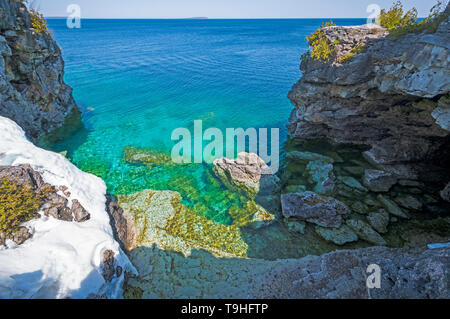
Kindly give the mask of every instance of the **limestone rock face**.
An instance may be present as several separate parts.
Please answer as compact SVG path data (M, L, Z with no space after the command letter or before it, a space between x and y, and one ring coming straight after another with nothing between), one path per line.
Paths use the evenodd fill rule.
M72 96L72 89L64 83L63 77L64 73L64 64L61 54L61 50L48 32L37 33L32 27L28 11L22 2L11 0L0 0L0 115L12 119L24 129L31 140L35 142L43 135L61 126L68 115L78 116L79 112Z
M228 298L247 299L282 298L280 299L327 298L399 299L408 298L449 298L448 281L447 273L449 248L444 248L429 250L421 248L417 249L395 249L380 247L352 250L340 250L319 256L310 256L299 259L292 259L271 261L255 259L229 258L216 258L207 252L195 251L188 259L174 252L154 248L139 247L131 252L130 256L140 275L139 277L129 277L125 285L124 298ZM367 266L371 264L378 264L381 269L381 288L368 290L366 285L367 277Z
M213 170L217 177L229 188L237 191L247 196L252 199L259 195L266 195L274 193L279 189L279 178L273 174L273 173L266 164L257 154L243 152L238 154L237 160L228 159L224 157L215 160Z
M343 203L333 198L321 196L313 192L308 191L303 193L298 193L284 194L281 196L282 206L282 212L284 217L288 218L292 217L301 220L307 221L323 227L338 228L342 225L342 217L351 213L350 209Z
M449 131L445 129L448 124L449 111L448 95L450 90L449 45L450 23L448 19L442 22L435 33L411 33L394 40L386 37L386 30L368 26L343 27L339 26L329 27L323 30L325 37L332 41L339 40L333 60L326 63L309 58L303 61L301 66L302 78L290 91L289 98L295 107L290 117L288 128L292 138L307 139L328 138L336 142L364 145L371 147L365 154L366 158L381 169L393 172L406 179L417 179L420 172L435 164L442 168L448 167L449 150ZM364 52L355 55L352 61L339 64L339 58L345 56L354 47L360 43L364 44Z

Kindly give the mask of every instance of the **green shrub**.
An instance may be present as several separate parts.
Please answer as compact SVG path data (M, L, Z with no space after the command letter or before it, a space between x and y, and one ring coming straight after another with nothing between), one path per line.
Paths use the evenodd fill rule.
M42 192L36 193L30 186L23 186L13 183L8 178L0 179L0 233L1 233L7 236L17 231L21 224L34 218L37 214L37 212L44 201L46 194Z
M417 9L413 8L405 13L403 7L402 2L398 1L387 11L383 9L380 14L379 19L381 26L387 29L390 31L400 27L404 27L413 25L417 23Z
M33 9L32 8L29 12L31 20L32 25L36 32L39 34L43 32L48 32L47 22L43 15L37 11Z
M305 37L311 50L309 55L314 59L324 61L329 61L334 52L334 46L339 43L336 41L332 43L324 36L322 29L331 26L335 26L335 24L331 21L321 25L321 27L309 36Z
M402 36L411 33L417 33L425 31L429 33L435 33L441 23L447 20L449 15L448 9L441 13L441 7L442 3L438 2L430 11L429 16L422 21L418 22L414 24L401 27L391 30L389 36L390 39L397 39Z

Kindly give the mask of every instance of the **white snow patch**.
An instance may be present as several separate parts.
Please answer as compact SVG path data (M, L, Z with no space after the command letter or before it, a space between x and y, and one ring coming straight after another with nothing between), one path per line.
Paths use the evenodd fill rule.
M90 293L105 294L109 298L122 298L123 274L110 283L106 283L101 274L101 266L104 251L109 249L115 252L116 263L125 270L136 271L113 237L113 233L105 207L106 185L101 179L80 170L71 163L62 155L38 148L26 139L24 131L12 120L0 116L0 165L13 165L29 164L42 175L44 181L57 187L63 185L67 186L72 199L77 199L90 214L90 220L82 223L66 222L46 217L26 223L35 234L21 246L0 249L0 298L86 298Z

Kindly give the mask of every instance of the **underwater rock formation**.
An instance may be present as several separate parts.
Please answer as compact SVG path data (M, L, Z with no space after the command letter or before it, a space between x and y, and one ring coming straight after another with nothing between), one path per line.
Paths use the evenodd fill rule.
M24 129L28 137L35 143L42 136L62 126L66 119L78 122L80 118L80 113L72 96L72 89L64 83L64 63L60 49L48 31L37 32L32 25L29 12L21 1L9 0L0 0L0 116L4 116L13 120Z
M294 217L297 219L307 221L323 227L338 228L342 225L342 219L343 215L348 215L351 211L345 204L331 197L325 197L308 191L303 193L297 193L283 194L281 197L283 216L287 218Z
M151 247L155 245L161 249L171 250L183 253L187 257L193 249L203 249L219 256L246 257L247 245L243 239L239 228L235 225L223 225L199 215L181 203L182 198L179 193L171 191L161 191L145 190L134 194L118 196L118 203L125 213L120 215L119 211L115 214L120 218L126 218L126 229L133 229L133 235L126 235L126 249L131 250L137 247ZM116 226L125 224L116 218L115 222ZM119 229L118 233L126 233Z

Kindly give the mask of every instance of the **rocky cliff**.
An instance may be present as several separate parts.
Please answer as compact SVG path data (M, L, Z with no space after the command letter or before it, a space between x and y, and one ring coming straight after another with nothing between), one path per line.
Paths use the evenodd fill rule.
M372 25L349 27L332 26L323 29L324 36L332 43L336 43L334 55L331 60L325 62L309 58L302 61L301 68L303 75L301 79L291 90L289 97L295 107L289 120L288 130L294 139L312 139L324 137L340 143L349 143L367 146L367 151L363 153L366 159L384 170L392 172L401 178L414 179L426 179L435 167L440 173L442 188L449 173L439 170L450 166L450 139L449 135L450 113L450 76L448 51L450 44L450 22L448 18L449 8L446 9L446 21L441 23L435 32L410 33L396 39L387 36L388 30ZM346 59L354 48L359 48L362 52Z
M30 14L22 2L15 0L0 0L0 115L12 119L24 129L27 135L32 141L36 141L42 136L62 126L66 118L71 114L73 119L79 119L79 112L72 95L72 89L64 83L63 77L64 73L64 63L61 55L61 51L49 32L43 31L39 33L34 29L30 18Z

